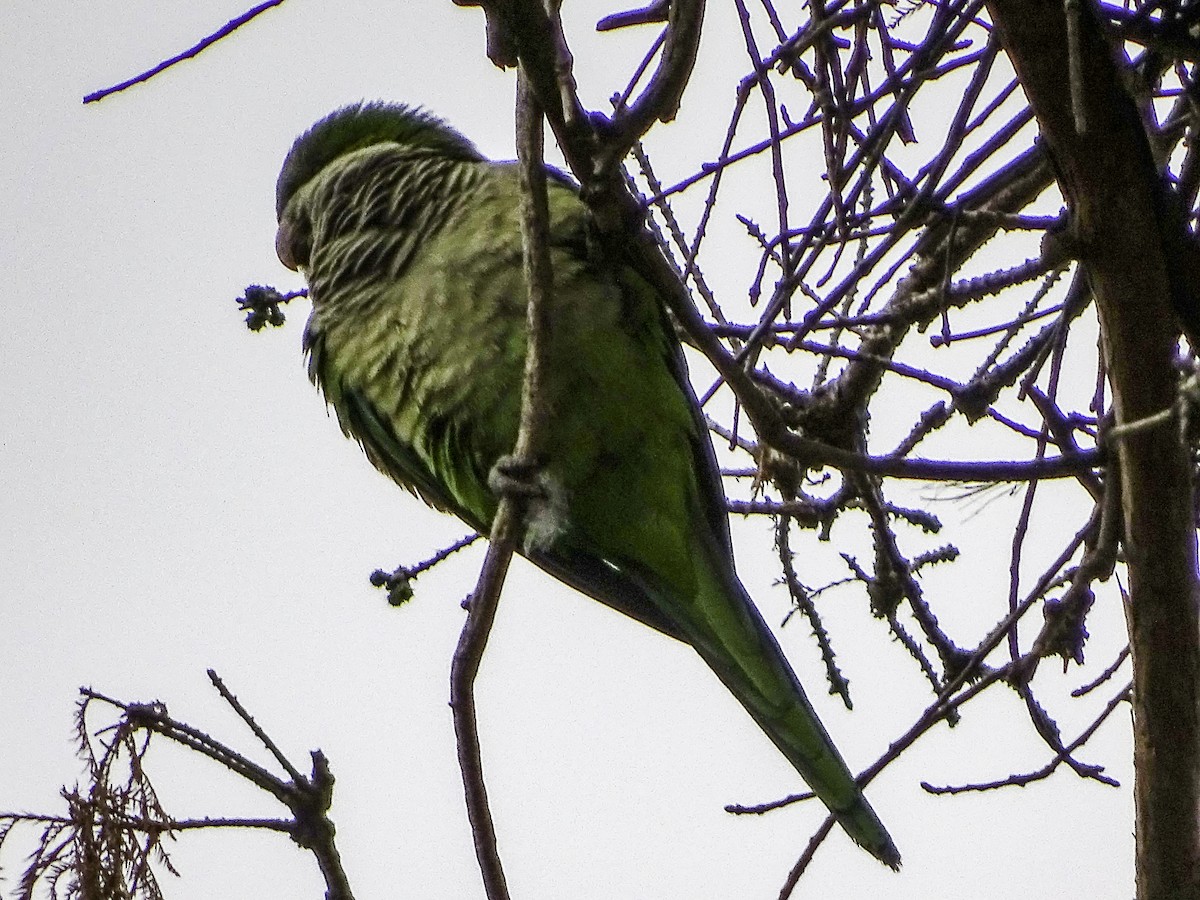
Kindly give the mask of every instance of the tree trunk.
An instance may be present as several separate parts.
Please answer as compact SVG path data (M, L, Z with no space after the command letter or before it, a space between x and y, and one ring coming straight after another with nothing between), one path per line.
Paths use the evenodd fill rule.
M1162 411L1175 403L1178 377L1172 365L1179 331L1172 301L1186 291L1187 256L1195 252L1180 217L1172 215L1137 106L1123 88L1115 55L1089 5L1079 0L989 0L990 12L1035 113L1071 213L1070 240L1085 267L1099 308L1105 356L1118 424L1129 423ZM1138 900L1200 897L1200 684L1200 630L1198 624L1196 553L1190 459L1175 421L1128 437L1109 449L1119 453L1125 551L1129 575L1128 622L1134 669L1134 730L1137 879ZM1072 90L1068 11L1075 36L1076 80Z

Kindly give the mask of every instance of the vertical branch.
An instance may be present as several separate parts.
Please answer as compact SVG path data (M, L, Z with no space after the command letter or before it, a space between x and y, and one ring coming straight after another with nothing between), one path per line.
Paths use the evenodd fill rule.
M493 622L503 582L523 526L529 493L515 490L502 493L490 536L489 549L475 590L471 596L466 621L453 660L451 672L451 696L460 765L477 858L489 900L508 900L508 893L484 783L474 702L474 683ZM528 291L528 338L519 433L514 455L516 466L529 475L537 464L547 416L539 400L542 391L544 346L548 335L549 302L552 280L547 244L548 220L545 173L542 161L542 111L522 68L518 79L517 124L522 195L521 214L525 274Z
M548 247L549 218L546 177L543 161L543 124L542 109L537 96L522 69L518 82L517 112L518 124L518 148L522 193L521 211L524 273L529 292L527 318L528 338L521 411L521 422L516 451L518 458L535 460L542 451L546 430L547 410L539 400L546 371L545 348L550 332L551 297L553 280Z
M474 696L474 683L494 618L500 592L515 545L519 523L512 508L515 499L504 497L501 502L490 537L489 547L476 588L470 598L467 618L452 660L451 673L451 699L459 765L463 781L467 810L477 857L488 900L507 900L509 895L498 851L495 829L488 802L483 773Z
M1068 60L1069 84L1073 122L1077 135L1084 135L1087 131L1086 105L1084 101L1082 42L1080 31L1082 17L1081 0L1064 0Z

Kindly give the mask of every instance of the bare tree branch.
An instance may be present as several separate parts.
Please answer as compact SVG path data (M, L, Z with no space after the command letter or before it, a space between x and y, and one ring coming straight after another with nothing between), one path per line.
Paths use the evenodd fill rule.
M222 27L186 50L165 60L154 67L134 77L110 87L87 94L83 99L84 104L97 102L107 97L149 80L179 63L195 57L217 42L225 38L264 12L282 4L285 0L267 0L230 21Z

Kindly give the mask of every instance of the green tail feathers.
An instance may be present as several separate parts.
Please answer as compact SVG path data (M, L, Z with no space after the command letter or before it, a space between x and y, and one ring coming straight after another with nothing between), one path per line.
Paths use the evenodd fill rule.
M682 624L693 646L722 682L737 698L854 841L892 869L899 869L901 856L886 829L866 799L816 713L772 633L732 570L706 579L693 603L671 603L675 610L686 609L691 613Z

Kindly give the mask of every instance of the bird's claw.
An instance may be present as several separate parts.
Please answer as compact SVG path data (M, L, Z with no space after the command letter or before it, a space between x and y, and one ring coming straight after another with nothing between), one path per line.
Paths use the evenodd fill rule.
M568 518L565 492L544 469L545 460L511 455L499 458L489 475L489 487L500 497L510 496L523 500L525 505L524 512L525 531L522 543L526 552L551 547L565 530Z
M499 496L514 496L529 500L545 498L547 494L541 462L532 458L509 455L499 458L489 473L488 483L491 490Z

